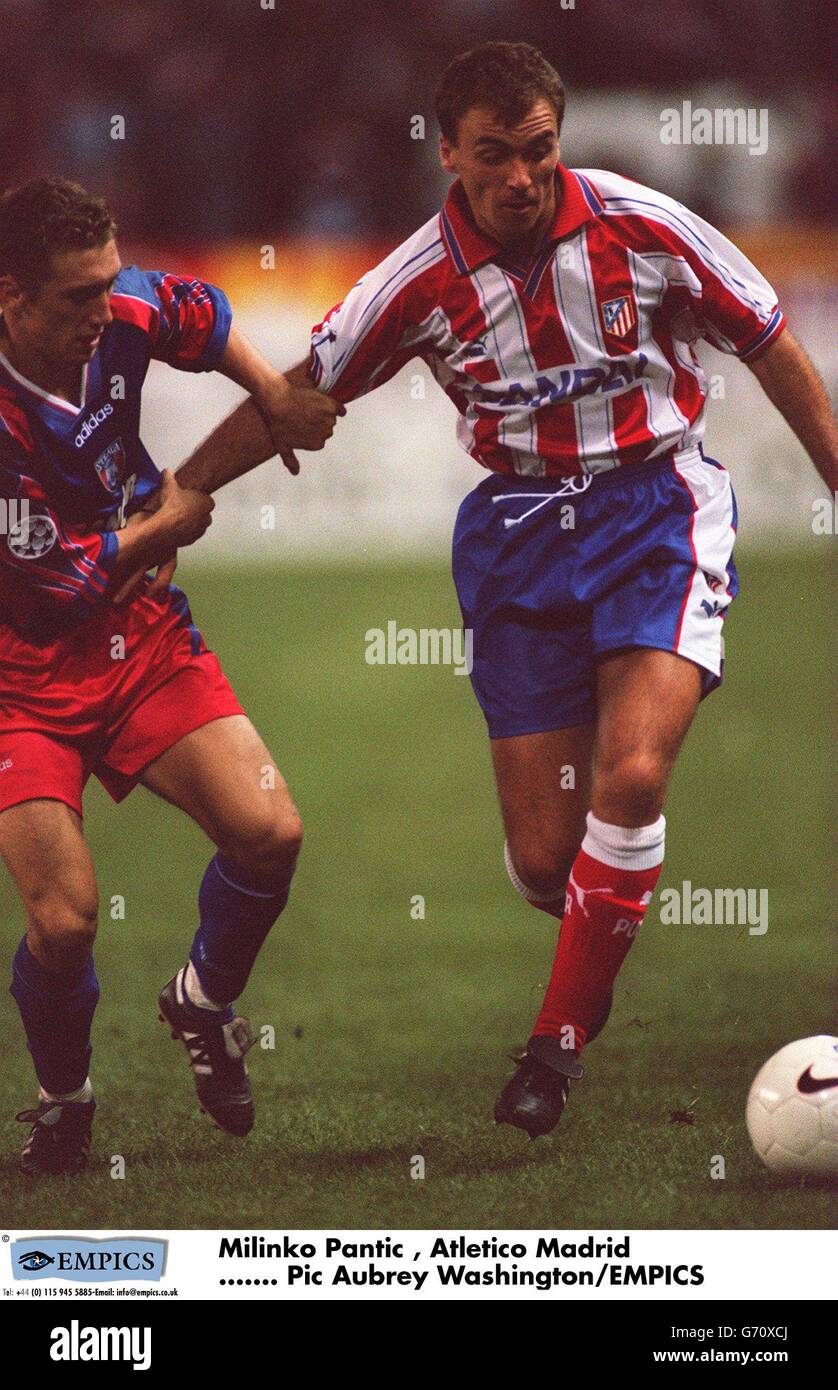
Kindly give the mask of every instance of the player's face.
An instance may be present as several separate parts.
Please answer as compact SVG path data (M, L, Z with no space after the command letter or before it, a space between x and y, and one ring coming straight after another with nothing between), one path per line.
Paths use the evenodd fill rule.
M555 168L559 155L556 111L546 99L535 103L521 123L514 127L504 126L498 113L483 107L473 107L460 119L456 146L441 138L440 150L443 167L460 177L473 214L480 228L509 249L537 241L555 214Z
M51 263L52 274L31 297L25 295L11 318L7 309L6 317L10 319L10 333L33 353L50 362L66 367L79 367L90 361L96 352L103 330L112 320L110 298L114 282L121 265L115 241L111 240L101 246L53 254Z

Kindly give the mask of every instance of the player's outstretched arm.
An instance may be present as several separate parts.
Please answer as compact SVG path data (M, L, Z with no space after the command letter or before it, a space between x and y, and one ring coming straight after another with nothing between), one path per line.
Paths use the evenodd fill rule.
M293 381L270 365L237 328L232 325L224 352L217 369L246 390L263 419L274 446L272 453L295 448L319 450L332 435L337 417L346 413L344 407L327 395L313 389L307 373Z
M251 391L251 397L223 422L178 471L178 480L189 486L211 491L278 453L289 472L298 473L300 468L293 451L295 447L312 447L292 433L283 421L287 390L302 411L310 407L321 421L324 408L330 411L328 435L344 409L331 392L349 401L386 381L422 347L414 335L407 346L402 334L412 320L408 292L386 295L373 316L370 311L405 260L405 248L399 248L354 285L347 295L312 331L310 355L266 388L260 363L248 354L255 352L240 335L232 337L233 371L242 369L247 376L232 376ZM224 359L220 369L233 375ZM347 376L346 364L352 362Z
M299 473L299 464L293 451L295 447L319 450L331 434L335 419L345 413L345 408L330 397L311 388L306 361L284 374L268 369L278 381L273 386L280 414L285 390L289 391L301 415L310 408L313 412L312 437L316 438L325 417L328 429L319 443L300 444L300 434L287 429L276 410L270 424L264 403L258 403L255 394L240 404L198 447L178 470L176 476L180 485L211 493L279 453L291 474ZM324 418L321 403L325 405L326 413ZM233 377L245 386L245 381ZM263 383L263 401L266 389Z
M748 364L769 398L786 420L806 450L818 471L832 492L838 491L838 427L824 386L814 366L806 353L787 328L756 361Z
M177 471L175 487L207 495L279 453L290 472L298 473L299 465L290 443L275 436L264 414L251 395L220 423ZM145 513L135 513L121 533L118 579L108 587L114 602L120 603L132 594L150 567L160 566L148 592L152 595L165 589L172 579L176 566L176 552L179 542L160 549L158 531L148 529L151 522L159 526L158 498L162 500L162 490L148 499ZM344 408L310 387L306 363L284 375L267 368L283 382L293 376L288 388L308 406L310 397L329 406L328 417L332 423L336 415L345 413ZM227 374L246 387L254 383L247 362L248 345L243 338L244 352L227 364L232 369ZM322 443L305 447L321 448Z
M278 452L278 446L264 417L252 397L248 398L223 420L176 471L177 480L181 486L211 493L272 457Z

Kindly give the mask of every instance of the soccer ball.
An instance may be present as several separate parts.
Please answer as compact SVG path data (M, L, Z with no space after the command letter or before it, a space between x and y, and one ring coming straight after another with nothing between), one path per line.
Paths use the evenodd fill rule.
M809 1174L838 1176L838 1037L821 1035L789 1043L773 1055L758 1072L750 1089L746 1110L746 1124L756 1153L769 1168L778 1173L797 1175Z

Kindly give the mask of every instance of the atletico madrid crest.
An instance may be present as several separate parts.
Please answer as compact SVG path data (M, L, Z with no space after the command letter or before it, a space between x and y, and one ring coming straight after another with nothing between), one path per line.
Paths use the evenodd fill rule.
M635 326L636 318L633 295L625 295L601 303L601 307L605 328L608 333L616 337L624 337Z

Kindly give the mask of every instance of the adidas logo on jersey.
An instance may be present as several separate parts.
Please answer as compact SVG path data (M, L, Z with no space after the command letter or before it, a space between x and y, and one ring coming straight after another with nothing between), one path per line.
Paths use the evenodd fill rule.
M101 408L92 412L83 423L74 441L77 448L81 448L86 442L97 427L106 419L113 414L113 406L109 403L105 403Z

